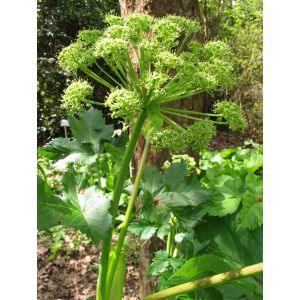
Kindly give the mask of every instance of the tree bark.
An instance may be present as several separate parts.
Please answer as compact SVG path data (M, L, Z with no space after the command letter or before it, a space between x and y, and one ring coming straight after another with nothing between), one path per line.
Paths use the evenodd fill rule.
M198 1L194 0L175 0L171 1L167 0L120 0L121 15L124 17L136 13L145 13L157 17L162 17L171 14L185 17L200 21L200 13ZM159 250L162 246L155 237L143 244L140 253L140 265L141 269L140 276L140 296L141 298L155 291L155 281L149 279L146 274L153 257L155 251ZM200 94L188 99L183 100L171 105L173 107L197 111L201 112L204 108L204 103L205 99L203 94ZM154 165L160 168L162 167L164 162L170 158L169 152L166 150L158 152L150 151L149 154L147 164L150 165ZM133 161L134 174L141 157L145 142L145 140L141 137L138 142ZM198 161L198 153L188 153ZM203 36L198 35L194 37L203 43ZM177 123L182 123L178 118Z

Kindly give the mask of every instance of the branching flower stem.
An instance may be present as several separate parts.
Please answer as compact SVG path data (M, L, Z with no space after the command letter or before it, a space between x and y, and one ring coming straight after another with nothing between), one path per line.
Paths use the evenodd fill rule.
M103 73L110 79L118 85L122 87L122 84L119 82L109 74L96 62L95 63L95 64L99 70Z
M92 104L100 106L104 106L104 103L99 102L85 99L80 99L80 101L88 104Z
M180 113L191 114L204 116L211 117L220 117L223 115L219 114L205 113L204 113L196 111L192 111L188 110L180 109L165 107L162 108L167 111L171 111Z
M169 114L181 117L188 119L194 120L197 121L201 120L201 118L194 117L183 114L177 113L178 112L169 111L165 109L161 109L161 111L166 113Z
M146 142L143 152L135 180L132 193L128 203L124 221L121 225L121 229L115 249L112 259L111 263L109 267L107 281L107 295L111 287L116 270L123 245L124 241L132 215L135 204L137 197L140 183L145 166L149 151L150 146L149 142Z

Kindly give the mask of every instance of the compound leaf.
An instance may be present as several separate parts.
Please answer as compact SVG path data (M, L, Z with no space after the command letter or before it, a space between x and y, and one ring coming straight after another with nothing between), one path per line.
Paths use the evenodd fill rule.
M46 182L42 178L38 176L37 181L37 225L39 230L43 230L48 229L58 224L62 219L63 214L68 213L69 211L65 202L60 198L51 193L50 188Z
M90 108L89 110L79 114L79 119L74 116L70 116L69 120L72 133L75 139L81 143L87 143L91 144L93 148L95 153L98 153L101 149L101 141L108 141L111 139L113 132L113 125L105 125L105 124L102 112L94 108Z

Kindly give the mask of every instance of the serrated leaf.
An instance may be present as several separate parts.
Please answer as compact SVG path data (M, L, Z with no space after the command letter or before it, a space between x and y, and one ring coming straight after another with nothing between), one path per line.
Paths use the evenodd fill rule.
M68 213L69 211L65 202L60 198L51 193L50 188L46 182L42 178L38 176L37 181L37 225L39 230L43 230L48 229L58 224L62 219L63 214Z
M261 177L250 173L246 176L245 180L247 191L251 192L252 194L261 196L263 193L263 182Z
M86 165L90 165L96 162L98 156L97 154L91 155L83 153L72 153L65 158L57 161L53 166L57 169L62 171L67 169L69 163L78 163Z
M149 223L140 221L136 221L131 223L128 229L131 232L135 234L141 238L141 240L146 240L150 238L154 235L158 228L158 227Z
M254 152L252 150L251 155L248 159L246 159L244 163L244 167L250 171L248 172L250 172L254 173L255 171L263 166L263 157L262 153Z
M103 141L108 141L111 139L113 132L113 125L105 125L105 124L102 112L94 108L90 108L89 110L79 114L79 118L72 116L69 117L69 120L72 133L76 140L82 143L87 143L91 144L93 148L95 153L98 153L100 150L102 140Z
M246 176L245 183L246 181L247 192L243 196L242 207L240 215L240 221L237 228L242 228L246 229L253 230L259 227L263 224L263 211L262 194L263 190L262 183L262 179L258 176L254 175L250 173Z
M164 172L163 177L163 181L164 183L171 191L184 181L185 176L186 172L186 166L184 161L179 162L181 163L174 163Z
M154 167L148 167L144 169L144 170L142 178L142 188L146 190L154 196L157 191L161 187L162 181L162 176L160 172Z
M167 282L167 286L172 286L180 284L214 274L222 273L231 269L231 267L224 259L214 255L210 254L204 254L204 255L197 257L192 258L185 262L180 269L169 278Z
M211 200L206 202L204 205L205 210L207 211L209 215L222 217L228 214L234 213L238 208L241 201L241 197L243 185L242 179L234 175L234 177L227 175L223 174L214 179L214 180L208 184L214 189Z
M164 225L163 225L159 228L157 232L157 236L161 239L165 239L164 238L171 230L171 226L170 224L166 224Z
M166 251L164 250L160 250L155 253L155 254L154 258L149 268L147 274L155 276L160 275L165 272L170 271L170 269L176 270L181 267L184 262L184 258L180 257L169 257Z
M105 238L108 231L112 225L112 220L111 216L108 211L110 205L110 201L105 195L102 191L98 190L94 187L88 188L83 194L79 194L75 197L73 188L71 188L71 182L67 180L67 187L65 195L68 206L72 212L69 214L64 216L64 227L74 228L75 230L79 230L84 233L91 238L94 244L97 245L99 241ZM69 177L68 180L72 180Z
M63 138L59 137L52 140L48 143L41 149L38 149L38 154L50 159L57 160L63 158L67 156L77 149L80 145L77 141L72 140L68 138Z

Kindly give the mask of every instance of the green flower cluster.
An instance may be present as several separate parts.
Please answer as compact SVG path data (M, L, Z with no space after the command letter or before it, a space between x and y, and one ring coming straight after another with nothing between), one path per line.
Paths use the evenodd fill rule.
M241 108L235 102L227 101L218 101L214 106L214 111L216 114L220 114L223 116L222 117L218 119L220 120L223 118L228 122L229 128L234 131L239 131L243 132L245 129L247 124L242 112Z
M95 63L97 59L94 55L94 43L99 39L101 35L101 31L97 30L82 30L78 35L77 42L72 44L61 51L58 58L59 60L60 67L66 70L67 73L71 75L75 75L78 69L79 69L83 66L87 67L91 66Z
M136 93L125 89L119 89L117 88L109 94L105 101L105 106L109 107L111 111L111 115L114 119L115 118L126 116L126 118L130 118L133 117L133 114L142 110L142 106Z
M155 133L150 139L150 141L153 146L153 150L158 152L159 151L165 148L168 149L172 153L185 153L188 149L186 141L184 137L184 132L177 130L172 127L166 127L166 128L162 130Z
M167 161L166 160L162 168L165 169L169 168L171 165L171 163L179 163L182 161L184 161L185 162L187 174L195 173L193 172L199 173L199 169L196 166L196 162L194 158L188 155L185 154L181 155L172 155L171 160L171 162Z
M202 120L197 121L191 125L187 128L186 138L189 144L191 149L196 152L197 152L206 148L209 144L211 140L216 134L216 129L214 123L210 120L206 119L202 119Z
M195 41L191 41L191 35L201 30L200 24L196 21L177 16L170 15L162 18L156 18L143 14L137 14L124 18L112 15L106 17L107 26L102 32L98 30L87 30L80 32L75 43L64 49L59 55L60 65L69 73L75 74L78 69L84 72L94 80L105 86L110 90L110 94L106 97L105 105L109 107L113 117L122 117L131 121L133 114L145 109L150 119L153 112L169 125L168 118L163 116L160 109L169 103L188 98L201 92L212 92L221 87L227 88L233 81L233 69L230 62L230 49L222 42L212 42L202 45ZM111 70L113 75L103 70L97 62L98 59L104 60ZM200 145L195 142L188 145L198 149ZM91 69L92 64L99 70L99 74Z
M93 87L86 81L82 80L78 79L80 80L73 81L66 89L62 97L62 107L68 111L72 113L78 112L83 110L82 103L83 102L85 102L88 107L92 106L86 101L88 101L87 97L93 94Z
M155 152L165 148L169 149L171 153L184 153L190 150L198 152L206 148L209 144L211 140L216 134L216 129L213 121L206 119L200 119L183 130L181 130L168 127L159 132L155 133L151 139Z

